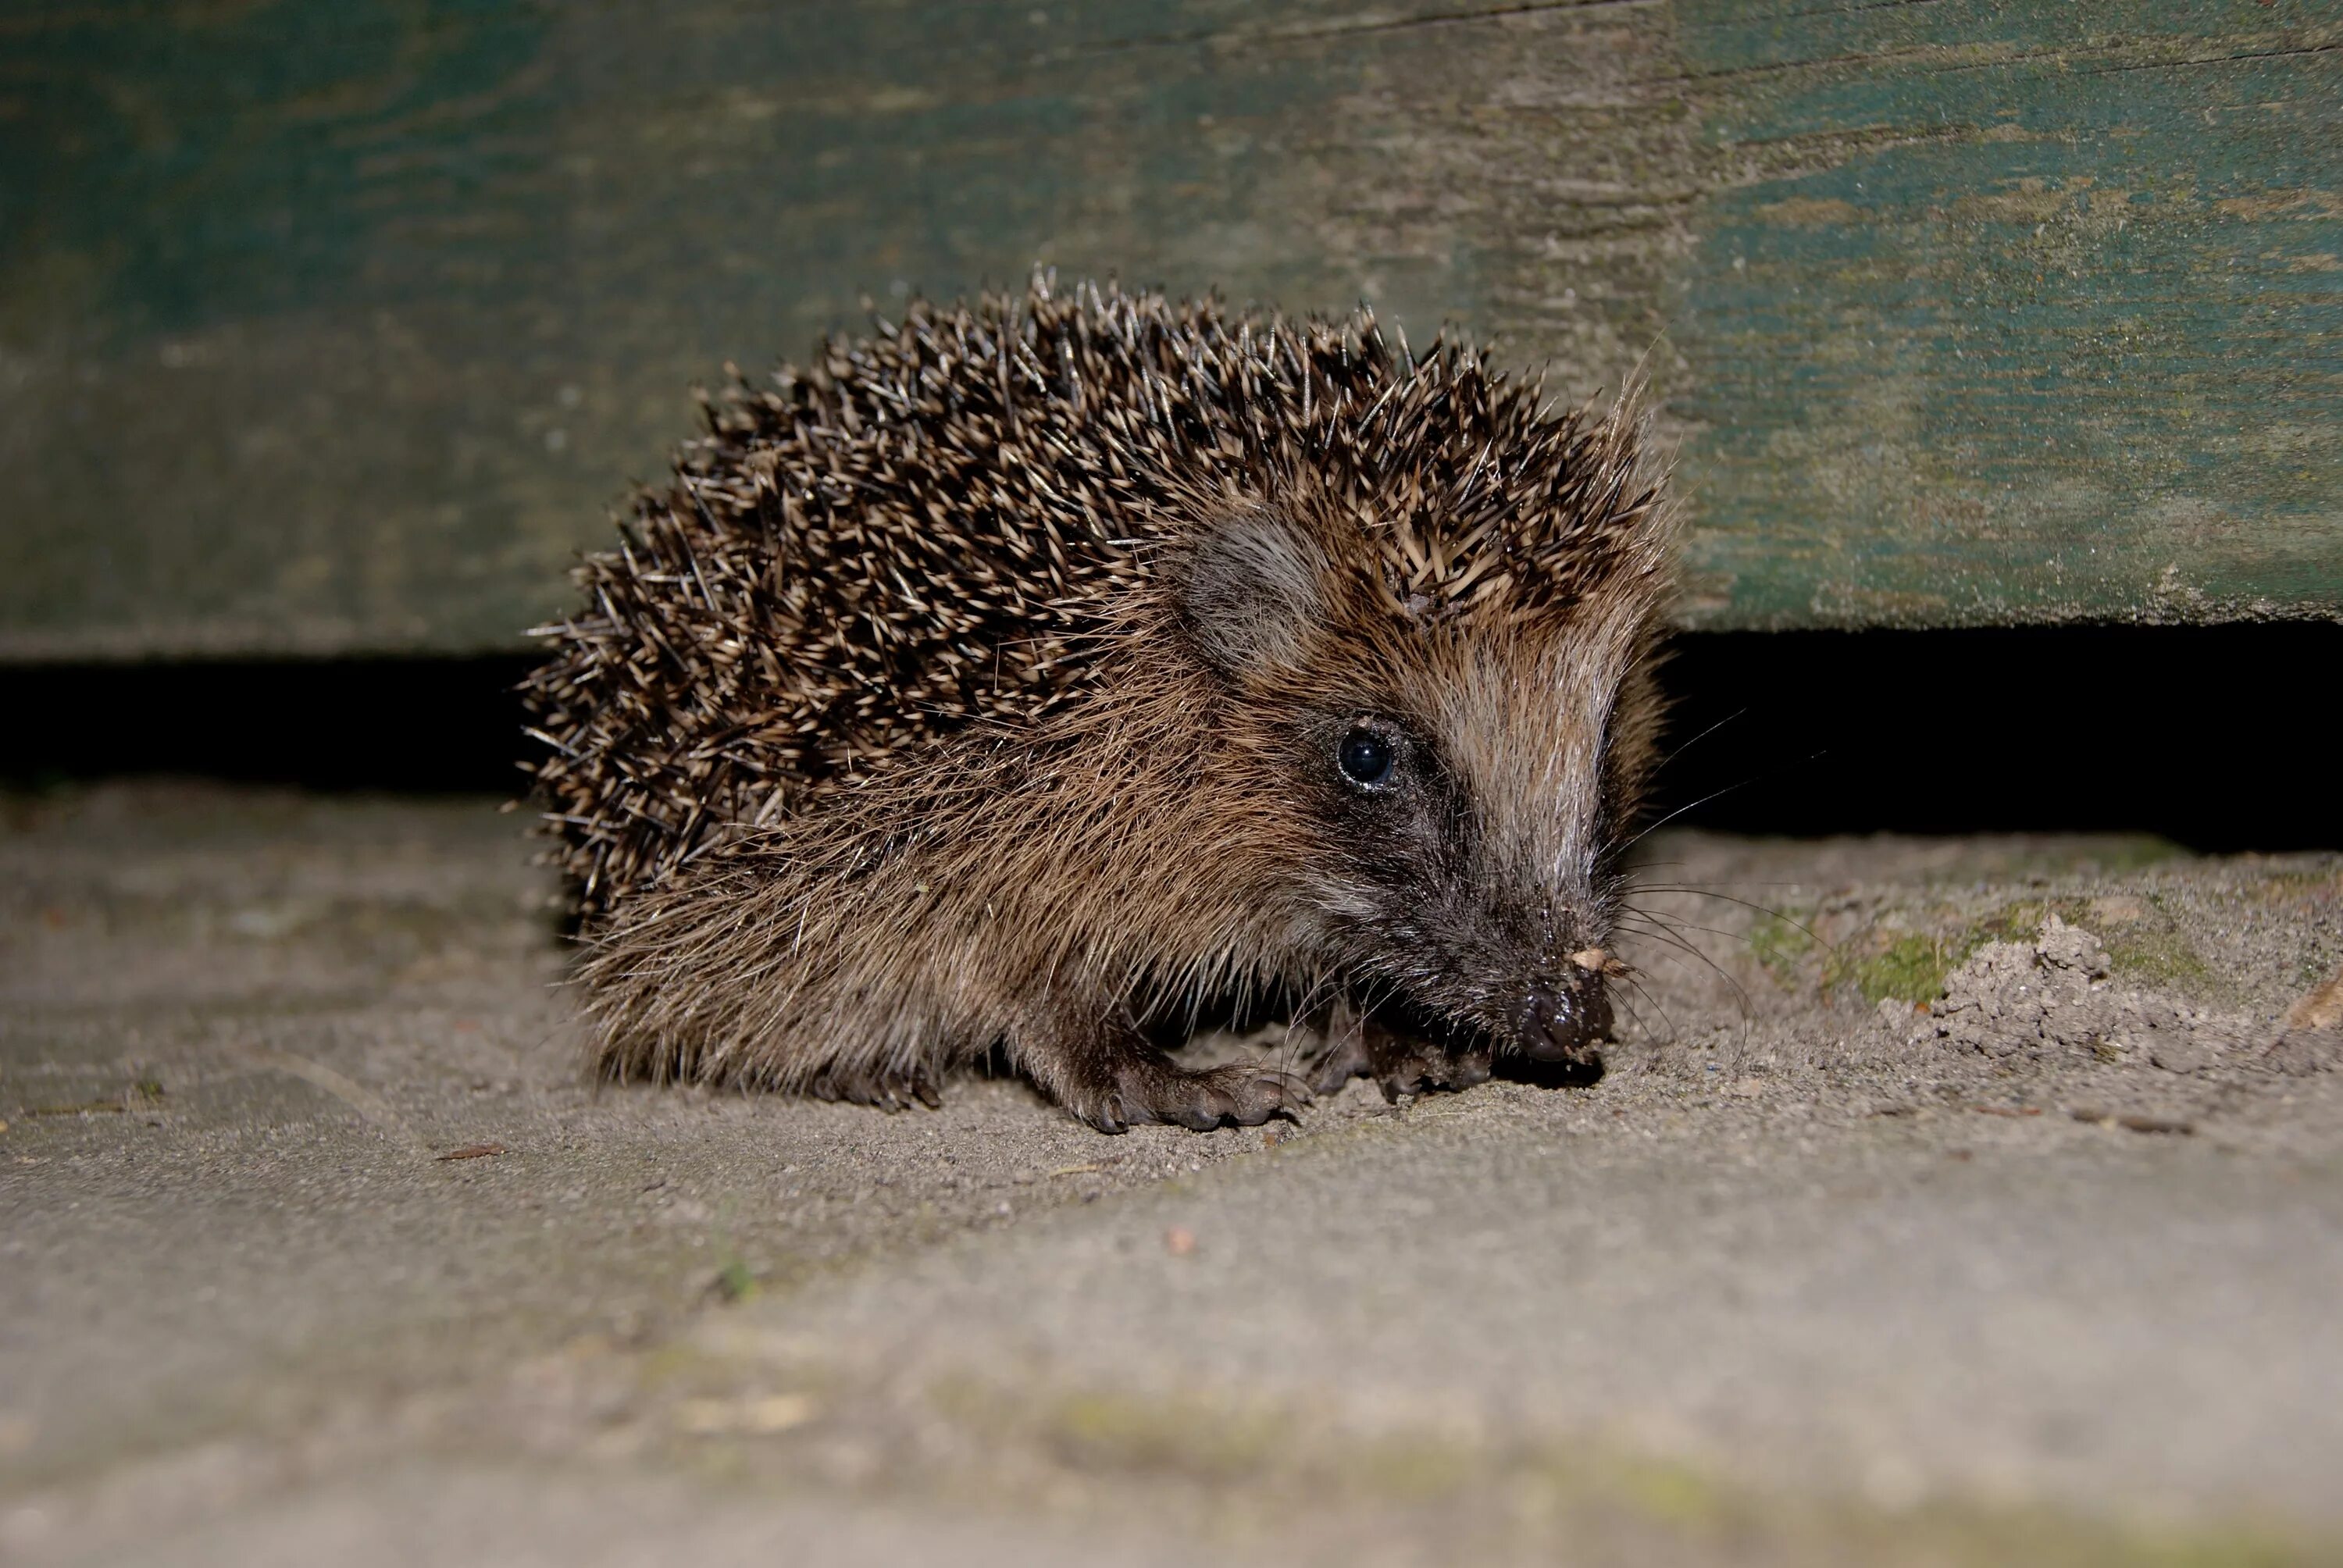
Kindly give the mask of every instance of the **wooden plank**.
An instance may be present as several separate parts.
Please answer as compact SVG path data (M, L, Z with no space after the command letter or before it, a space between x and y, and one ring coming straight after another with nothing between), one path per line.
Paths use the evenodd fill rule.
M1695 221L1702 241L1675 283L1689 370L1675 384L1677 410L1697 427L1686 468L1706 492L1695 613L1729 625L1914 625L2337 613L2343 593L2343 26L2333 6L2246 4L2002 5L1964 0L1825 12L1705 1L1684 7L1685 69L1713 87L1704 134L1725 162Z
M1634 187L1617 84L1668 72L1661 19L1648 8L1563 10L1455 23L1357 5L1171 3L1069 8L943 1L880 7L411 5L225 10L187 1L135 11L81 5L5 38L8 249L0 263L0 419L18 567L0 583L0 650L29 655L491 647L563 603L569 553L604 538L607 510L628 476L649 476L691 420L685 388L724 361L801 353L818 330L855 317L857 297L1019 280L1037 258L1168 285L1335 307L1369 294L1419 327L1498 301L1539 352L1577 352L1590 386L1655 333L1659 263L1616 194ZM1601 189L1584 200L1549 188L1571 147ZM1553 257L1592 251L1578 297L1550 283Z
M1210 0L639 7L470 0L309 7L78 2L0 18L0 658L501 648L565 598L562 566L689 423L684 387L731 357L754 365L905 292L1017 279L1032 261L1312 308L1369 297L1415 333L1457 317L1576 393L1610 385L1647 353L1681 430L1700 527L1694 616L1705 625L1930 624L2088 616L2343 613L2343 475L2335 468L2337 135L2334 24L2313 5L1936 5L1836 9L1634 0L1538 5Z

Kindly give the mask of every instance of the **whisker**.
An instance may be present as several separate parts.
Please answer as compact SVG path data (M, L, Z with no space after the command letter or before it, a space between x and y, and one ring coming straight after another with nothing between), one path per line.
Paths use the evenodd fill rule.
M1647 889L1643 890L1671 892L1712 898L1739 905L1782 920L1835 953L1837 946L1822 938L1809 927L1768 906L1715 890L1687 886Z
M1826 749L1810 754L1806 757L1740 780L1678 808L1658 820L1644 828L1616 848L1614 853L1622 856L1651 834L1685 813L1750 785L1763 781L1795 768L1811 763L1828 754Z
M1710 969L1735 992L1745 1017L1755 1010L1746 990L1736 979L1696 946L1676 933L1660 927L1644 927L1641 934L1681 950L1697 959Z
M1664 916L1655 911L1628 905L1620 910L1620 919L1632 917L1650 921L1663 921L1674 930L1691 930L1719 936L1728 940L1755 946L1755 939L1748 934L1704 924L1671 915Z
M1615 997L1616 1003L1626 1010L1631 1024L1649 1037L1650 1031L1642 1015L1628 999L1623 994Z
M1665 1040L1672 1044L1680 1039L1680 1034L1667 1012L1641 983L1631 976L1622 977L1626 984L1632 987L1639 997L1659 1015L1667 1030Z
M1756 888L1797 888L1806 884L1792 879L1764 881L1741 879L1728 879L1716 882L1691 883L1634 883L1626 885L1629 891L1704 891L1717 886L1747 886Z
M1725 787L1680 807L1634 834L1613 851L1614 857L1623 857L1637 844L1686 812L1721 798L1756 781L1754 777Z
M1749 709L1745 707L1712 724L1674 749L1664 758L1653 766L1655 773L1678 759L1698 743L1725 726L1747 715Z

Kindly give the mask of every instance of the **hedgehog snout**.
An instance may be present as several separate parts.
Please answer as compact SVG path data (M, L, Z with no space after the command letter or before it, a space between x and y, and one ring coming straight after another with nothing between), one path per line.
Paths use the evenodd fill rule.
M1545 1062L1584 1062L1594 1055L1596 1047L1610 1036L1614 1020L1600 971L1584 971L1568 980L1541 979L1532 984L1523 1003L1514 1032L1518 1050L1532 1060Z

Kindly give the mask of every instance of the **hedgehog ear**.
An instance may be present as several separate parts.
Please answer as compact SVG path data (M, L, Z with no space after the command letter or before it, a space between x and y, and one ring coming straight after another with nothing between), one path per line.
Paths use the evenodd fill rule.
M1194 648L1207 664L1233 678L1297 663L1308 628L1320 616L1323 555L1317 544L1284 516L1265 508L1224 515L1207 527L1194 547L1177 592L1180 617Z

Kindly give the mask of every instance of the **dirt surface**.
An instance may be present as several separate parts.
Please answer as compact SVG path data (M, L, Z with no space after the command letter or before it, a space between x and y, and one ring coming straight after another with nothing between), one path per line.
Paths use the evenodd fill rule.
M662 1091L596 1091L580 1078L554 922L516 820L487 807L148 787L6 800L0 893L0 1559L33 1562L1021 1562L1564 1560L1638 1562L2343 1562L2343 1049L2328 987L2343 960L2343 857L2197 859L2138 840L1655 840L1626 957L1639 970L1607 1076L1588 1089L1505 1082L1392 1106L1364 1082L1267 1131L1090 1133L1012 1081L965 1080L930 1113Z

